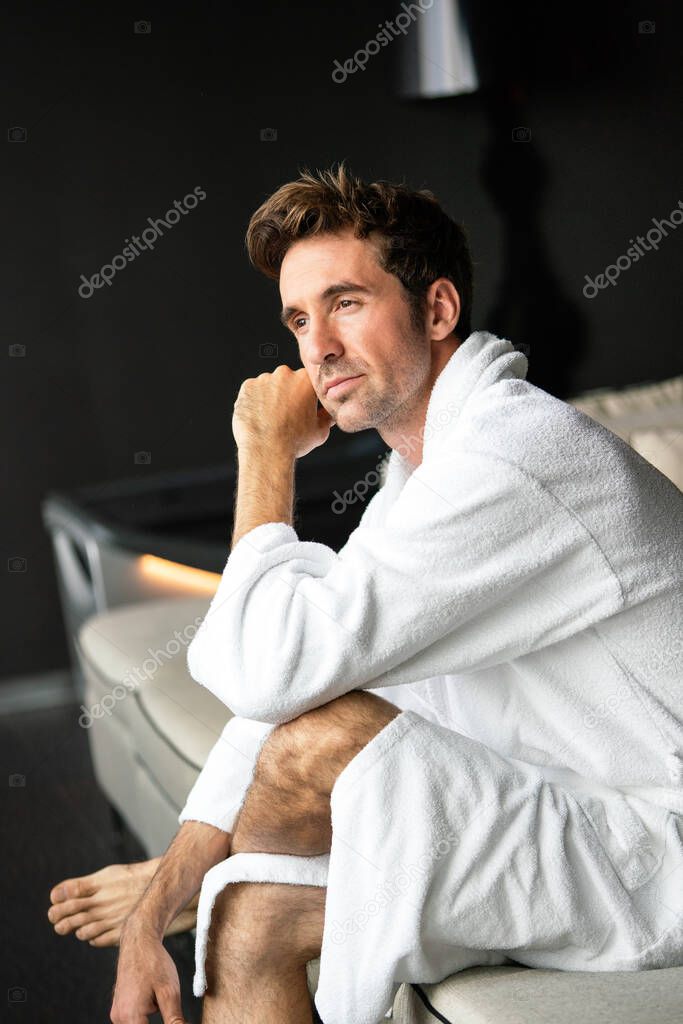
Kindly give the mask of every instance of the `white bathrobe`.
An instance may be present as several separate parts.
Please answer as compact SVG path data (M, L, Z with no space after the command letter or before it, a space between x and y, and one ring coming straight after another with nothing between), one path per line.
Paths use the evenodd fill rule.
M209 871L202 886L198 916L195 993L202 995L208 926L215 897L227 883L248 879L328 886L316 1006L325 1024L376 1024L389 1010L400 981L433 982L469 965L509 962L581 970L637 969L683 963L683 494L621 440L574 408L526 382L527 359L507 341L476 331L455 351L434 384L427 412L422 463L414 470L397 447L390 455L385 481L339 553L317 542L300 542L292 525L264 523L242 537L230 555L212 604L188 651L189 672L234 712L191 792L179 820L201 820L231 832L262 745L272 728L353 689L368 689L403 709L345 768L332 790L332 846L328 857L236 854Z

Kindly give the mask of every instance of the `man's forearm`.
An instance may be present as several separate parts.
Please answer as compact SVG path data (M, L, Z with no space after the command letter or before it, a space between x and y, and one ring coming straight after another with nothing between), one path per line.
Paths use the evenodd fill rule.
M292 525L293 521L295 455L288 446L276 444L269 447L262 445L253 445L238 448L238 481L232 542L233 550L241 537L259 525L271 522L282 522Z
M199 889L203 878L207 871L229 855L231 835L203 822L186 821L182 825L160 862L156 872L137 905L128 918L124 927L123 941L126 929L136 927L155 934L161 939L169 925Z
M155 934L161 939L169 924L197 892L207 871L229 855L231 835L202 822L185 821L161 860L155 875L127 921L127 926ZM295 457L289 448L277 444L268 449L251 445L238 451L239 473L232 548L243 535L262 523L273 522L292 523L293 515Z

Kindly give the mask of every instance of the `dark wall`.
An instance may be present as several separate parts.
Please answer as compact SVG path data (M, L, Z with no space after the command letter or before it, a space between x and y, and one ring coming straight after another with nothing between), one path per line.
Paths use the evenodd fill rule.
M130 8L5 15L2 77L5 125L26 128L26 142L2 142L2 215L5 360L3 378L7 479L3 503L3 567L11 556L26 558L26 573L3 572L4 630L1 676L54 668L68 663L50 546L41 521L40 501L50 489L232 459L231 409L240 381L285 361L298 366L290 337L277 325L278 291L249 268L242 243L249 215L269 193L304 167L326 166L344 157L365 178L404 179L414 187L429 187L468 229L476 262L475 324L531 346L531 380L564 398L583 389L661 379L681 372L677 274L683 231L675 231L591 301L582 296L586 276L600 273L682 199L680 116L682 89L671 5L648 1L647 8L608 4L598 19L573 7L570 38L575 60L569 62L561 24L553 35L533 7L516 19L515 61L501 63L507 27L482 1L475 35L491 57L486 90L470 97L414 102L396 96L399 43L381 50L364 71L337 85L330 79L333 62L353 55L401 5L388 3L257 5L198 4L181 12L162 5L145 7L152 33L135 34ZM79 298L78 287L156 218L199 185L207 195L196 208L90 298ZM521 123L529 128L530 141L512 141L511 130ZM151 451L151 466L134 466L134 451ZM637 33L643 16L656 22L655 34ZM277 141L260 141L261 128L276 128ZM261 355L265 342L278 345L276 357ZM25 346L25 356L8 356L9 345Z

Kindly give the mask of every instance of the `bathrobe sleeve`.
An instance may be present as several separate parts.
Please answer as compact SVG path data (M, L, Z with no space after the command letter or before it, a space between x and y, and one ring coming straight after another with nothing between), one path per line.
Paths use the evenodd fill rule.
M602 551L575 513L557 500L543 484L518 467L492 455L457 450L420 464L381 518L369 512L338 554L318 542L300 541L293 527L282 522L263 523L243 536L232 551L209 610L187 651L189 673L238 715L271 723L284 722L354 689L389 687L442 675L479 670L512 659L568 637L619 610L624 600L620 585Z
M210 753L189 794L178 818L179 825L191 820L204 822L231 834L253 776L256 763L262 746L274 726L269 724L234 716L230 718Z

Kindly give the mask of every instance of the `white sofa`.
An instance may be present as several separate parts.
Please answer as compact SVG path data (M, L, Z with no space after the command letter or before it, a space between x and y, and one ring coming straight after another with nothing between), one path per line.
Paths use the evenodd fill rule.
M231 712L187 675L184 646L170 656L168 642L205 614L210 598L190 596L136 603L94 615L80 628L74 642L86 686L84 706L96 714L84 717L96 775L103 792L151 857L162 853L177 830L177 816L197 775ZM604 974L570 973L510 966L468 969L435 985L402 985L394 1004L394 1020L403 1024L432 1024L433 1020L465 1024L573 1024L578 1019L625 1024L681 1024L683 1020L683 968L632 973ZM601 391L573 398L572 403L613 430L683 489L683 376L658 384L650 384L620 392ZM145 667L142 681L131 690L122 683L132 669ZM317 963L309 964L309 985L315 990Z

